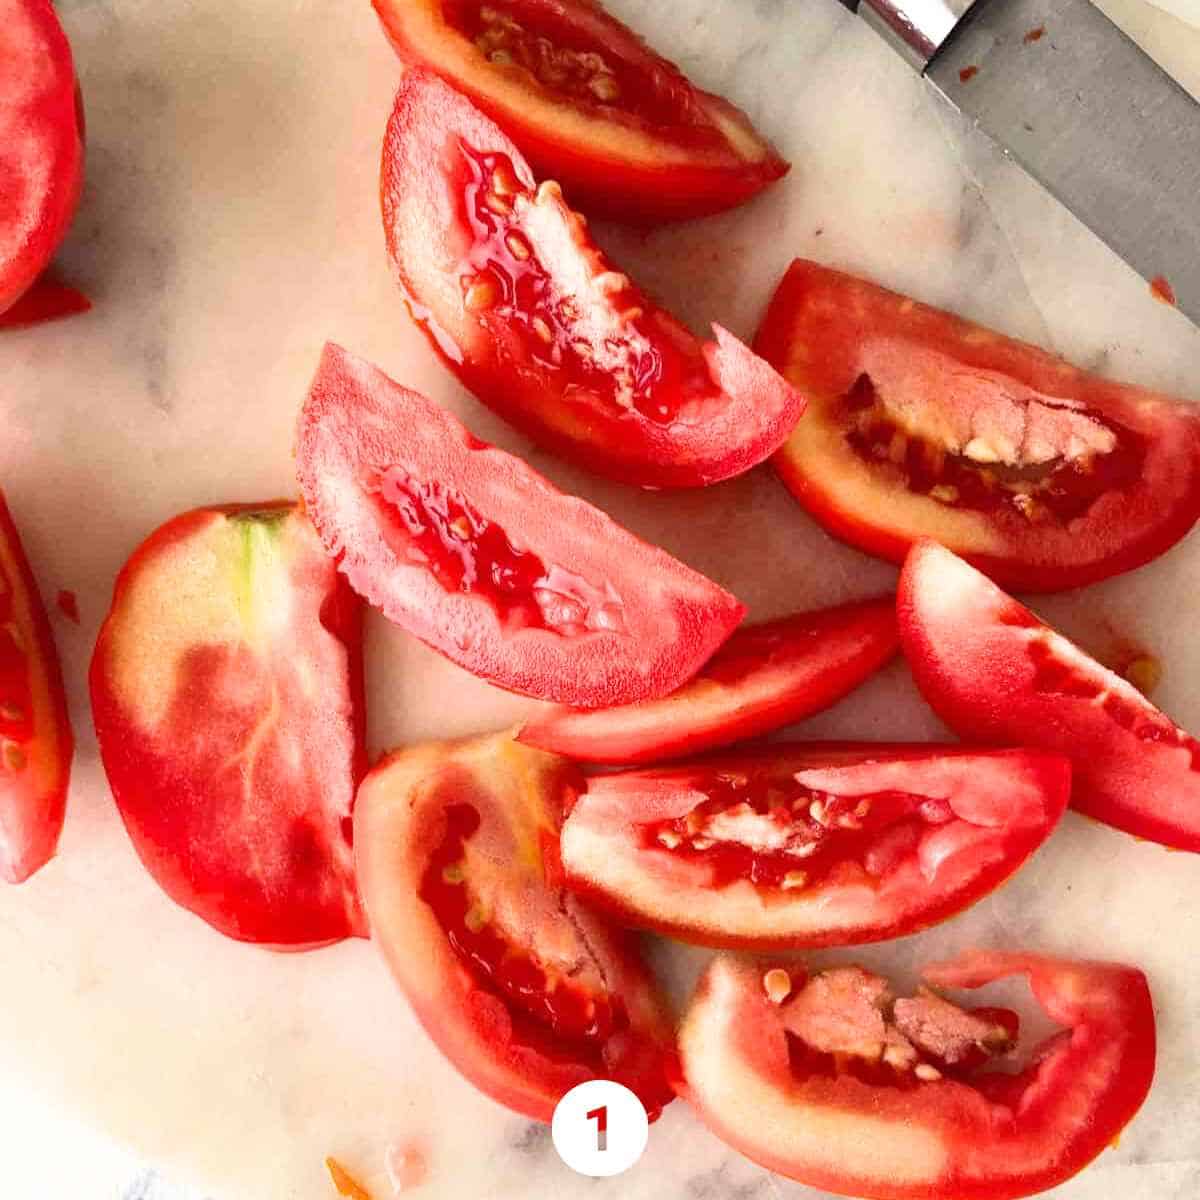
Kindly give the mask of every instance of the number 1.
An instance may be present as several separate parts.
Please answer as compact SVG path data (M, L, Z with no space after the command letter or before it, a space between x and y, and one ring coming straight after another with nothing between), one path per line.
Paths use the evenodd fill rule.
M586 1113L586 1119L596 1121L597 1129L597 1150L603 1152L607 1150L607 1105L602 1105Z

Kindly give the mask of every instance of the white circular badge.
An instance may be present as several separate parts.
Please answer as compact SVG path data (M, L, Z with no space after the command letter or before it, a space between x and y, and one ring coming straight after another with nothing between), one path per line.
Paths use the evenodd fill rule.
M551 1129L554 1146L564 1163L578 1173L593 1177L613 1176L628 1170L641 1156L648 1141L648 1118L642 1103L630 1089L611 1080L597 1079L577 1085L564 1095L554 1110Z

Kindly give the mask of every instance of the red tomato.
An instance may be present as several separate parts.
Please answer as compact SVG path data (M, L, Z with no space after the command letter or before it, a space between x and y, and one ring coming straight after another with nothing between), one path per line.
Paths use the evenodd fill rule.
M0 0L0 198L0 315L10 309L31 286L46 267L69 226L79 198L83 175L83 130L74 69L69 45L49 0Z
M479 441L447 411L399 385L364 361L331 344L326 350L302 414L297 450L300 483L310 516L353 587L388 617L475 674L515 692L589 708L666 694L694 675L740 621L744 609L734 597L657 548L646 545L583 500L563 495L521 460Z
M597 710L553 709L524 724L518 735L519 741L582 761L615 764L641 763L700 752L769 732L813 714L840 700L893 657L898 647L894 603L891 597L791 616L738 630L690 683L662 699Z
M945 723L962 738L994 744L1014 744L1060 752L1071 758L1074 770L1073 806L1088 815L1136 835L1182 849L1200 852L1200 744L1148 701L1130 682L1101 665L966 563L933 542L914 546L902 572L898 601L902 645L920 691Z
M610 927L562 888L556 848L563 795L572 787L572 769L563 761L497 735L465 742L430 744L398 752L370 772L359 791L355 817L357 871L375 939L424 1027L453 1065L490 1097L534 1119L549 1121L556 1103L572 1086L592 1078L612 1078L635 1090L653 1118L672 1097L664 1066L673 1039L670 1018L628 936Z
M592 470L626 482L652 487L697 486L734 476L761 462L782 444L803 412L804 398L736 338L714 325L716 342L701 342L610 265L586 233L585 221L567 206L557 183L538 184L516 146L470 102L425 71L410 71L401 84L385 138L381 189L388 250L411 313L451 368L478 397L542 445Z
M1066 808L1071 766L1061 756L1019 751L970 751L935 745L793 743L770 745L737 755L591 778L563 825L561 857L570 885L631 923L706 945L760 947L812 947L877 941L908 934L959 912L1007 879L1050 834Z
M590 0L374 0L374 5L395 48L407 63L430 68L460 90L509 133L540 173L558 178L588 207L641 222L699 216L740 204L786 172L789 166L754 129L746 115L721 98L696 89L675 65L654 54L639 37Z
M1027 975L1035 998L1051 1020L1067 1028L1035 1048L1032 1062L1018 1073L979 1070L980 1061L1005 1050L1015 1030L1015 1014L997 1010L963 1011L925 989L911 1000L892 1000L886 982L855 968L838 968L807 981L794 963L769 970L721 957L710 966L682 1023L679 1045L686 1096L716 1135L767 1168L828 1192L882 1200L1009 1200L1042 1191L1070 1178L1106 1148L1134 1116L1149 1090L1155 1067L1155 1020L1145 975L1129 966L1059 960L1026 953L971 951L954 961L925 968L925 982L939 988L976 988L1010 975Z
M93 716L105 770L124 823L145 866L171 898L232 938L294 949L326 943L364 930L352 869L351 814L355 787L365 765L361 711L360 609L305 517L291 504L200 509L169 520L138 548L118 576L111 610L99 635L90 672Z
M73 744L60 667L46 613L2 492L0 492L0 877L11 883L21 883L47 862L54 853L64 820Z
M1147 563L1185 536L1200 515L1200 408L1084 372L1044 352L867 282L797 259L776 292L756 340L756 348L810 398L810 410L774 462L797 499L827 530L869 553L900 563L913 541L928 536L960 553L1003 584L1019 590L1052 591L1092 582Z

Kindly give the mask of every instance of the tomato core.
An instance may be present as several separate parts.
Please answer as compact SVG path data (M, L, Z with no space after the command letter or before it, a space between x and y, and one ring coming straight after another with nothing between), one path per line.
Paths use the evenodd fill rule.
M946 801L894 791L843 797L806 788L794 778L724 774L703 790L708 798L683 816L642 826L643 845L703 863L711 870L716 887L742 880L790 893L836 875L841 883L848 873L865 881L883 876L901 858L916 850L926 831L957 819Z
M582 1061L603 1072L602 1050L605 1042L630 1023L620 998L584 991L559 972L545 968L492 923L472 893L471 882L464 869L464 846L481 825L479 813L471 804L459 803L445 808L446 829L423 874L419 895L432 908L453 949L482 988L501 999L513 1018L513 1041L530 1046L550 1057Z
M901 424L888 409L885 392L865 371L841 398L840 415L848 445L868 464L889 464L901 476L908 491L927 496L945 506L983 512L1014 511L1031 523L1064 525L1084 516L1106 492L1131 490L1141 477L1147 450L1144 439L1122 425L1093 413L1085 414L1065 405L1058 409L1044 398L1039 415L1046 421L1045 437L1031 457L998 450L983 438L972 438L956 449ZM999 424L1016 426L1030 444L1029 408L998 393L990 399L995 410L989 415ZM1080 445L1080 432L1089 432L1095 446ZM1052 428L1056 417L1075 426Z
M440 483L418 480L398 465L376 472L365 484L366 493L374 497L393 539L400 542L399 557L426 567L446 590L486 597L512 628L540 627L569 638L596 630L621 631L625 627L623 602L609 583L599 588L574 572L546 563L532 552L515 549L503 527L483 516L466 499Z
M544 182L536 191L523 187L507 155L481 152L463 143L461 147L467 168L463 186L464 208L474 242L459 275L466 307L484 319L489 313L504 321L507 329L520 330L525 355L542 370L564 377L563 396L582 390L620 410L632 410L656 424L669 425L679 419L684 409L719 395L698 345L681 327L672 327L659 315L647 316L648 302L625 275L611 270L564 287L543 262L530 234L552 247L563 232L563 221L577 220L565 207L558 184Z

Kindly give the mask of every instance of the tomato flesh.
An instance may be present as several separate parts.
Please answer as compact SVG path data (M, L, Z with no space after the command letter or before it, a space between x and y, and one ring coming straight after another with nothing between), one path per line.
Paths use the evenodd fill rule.
M1047 592L1099 580L1151 561L1186 534L1200 515L1200 410L1186 403L1082 372L1038 349L815 263L796 259L780 285L759 330L755 348L810 398L810 409L774 462L799 502L831 532L867 552L899 562L916 539L936 539L1010 587Z
M468 0L375 0L375 7L396 50L411 65L430 69L467 95L509 134L541 172L562 180L589 208L643 223L703 215L741 203L784 174L788 166L739 111L722 99L696 89L674 65L654 54L636 35L595 4L580 0L502 0L493 4Z
M2 492L0 492L0 877L11 883L22 882L44 865L54 853L64 820L73 744L59 663L45 610Z
M560 853L570 885L630 922L704 944L753 947L851 944L901 936L959 912L1008 877L1049 835L1064 811L1069 791L1070 767L1062 757L1013 751L965 752L940 746L828 745L778 744L733 756L591 777L565 822Z
M352 865L351 812L355 787L364 766L361 690L361 607L326 555L308 520L291 503L195 510L164 524L135 551L116 582L112 607L98 638L90 673L93 716L105 771L127 830L145 866L171 898L231 938L298 950L364 932Z
M590 708L662 695L692 677L740 620L743 610L735 598L659 550L642 543L587 503L561 494L522 461L478 441L447 412L337 348L328 346L303 411L297 451L300 484L311 519L352 586L393 620L472 672L512 691Z
M893 999L885 981L857 967L837 967L809 978L796 965L756 966L720 957L710 966L682 1023L679 1044L684 1093L700 1117L717 1135L758 1163L817 1189L882 1200L1015 1200L1053 1186L1073 1176L1113 1141L1147 1097L1155 1066L1155 1013L1145 977L1134 968L1113 964L1074 962L1030 954L971 951L956 961L925 968L925 986L911 999ZM1045 1015L1066 1029L1034 1049L1028 1066L1014 1070L995 1060L1008 1052L1017 1032L1016 1014L993 1008L962 1009L930 989L975 988L1016 973L1027 976Z
M400 85L385 141L381 191L388 250L412 314L454 371L483 401L542 444L590 469L630 483L656 487L698 486L731 477L762 461L783 442L803 411L804 398L737 340L717 327L715 342L701 342L604 259L554 181L538 184L514 144L463 97L423 71L411 71Z
M915 545L902 571L898 602L902 645L919 689L944 722L962 738L978 742L1025 745L1070 756L1074 771L1073 807L1135 835L1183 849L1200 851L1200 743L1149 702L1130 682L1095 661L964 561L930 541Z
M568 764L499 735L460 743L421 746L397 753L376 768L361 785L355 820L359 874L374 934L416 1013L442 1051L478 1088L515 1110L548 1122L559 1097L588 1078L614 1078L636 1091L653 1119L672 1095L665 1074L671 1027L663 1005L632 945L561 888L554 855L563 800L577 785Z
M83 128L71 51L50 0L0 0L0 194L5 200L0 215L0 319L33 287L65 234L77 206L83 179ZM34 295L19 317L20 324L79 309L65 296Z
M518 735L522 742L583 761L618 764L639 763L694 753L772 731L813 714L840 700L893 657L898 644L893 600L889 597L791 616L739 629L689 684L661 700L592 711L556 709L528 721Z

